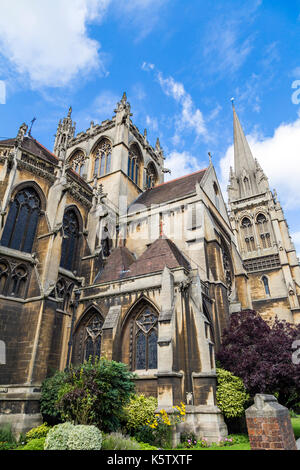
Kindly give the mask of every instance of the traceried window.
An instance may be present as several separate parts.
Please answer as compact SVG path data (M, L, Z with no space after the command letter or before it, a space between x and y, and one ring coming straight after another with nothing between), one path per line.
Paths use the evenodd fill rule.
M269 225L265 215L262 214L258 214L256 221L257 219L258 234L260 238L261 242L262 248L267 248L271 247L271 241L269 229Z
M157 320L157 315L153 312L151 308L147 307L137 316L135 323L135 370L142 370L157 369L157 337L158 331Z
M20 251L31 253L35 237L41 206L40 198L33 188L25 188L17 193L10 208L4 229L1 241L1 245Z
M21 298L25 298L25 292L27 284L28 276L28 271L25 265L22 264L14 265L14 262L11 266L5 261L0 259L0 294L5 296Z
M94 176L99 177L103 176L111 172L111 156L112 150L110 142L106 139L101 142L97 148L95 153L94 168Z
M82 177L86 175L86 160L83 152L81 151L77 151L71 158L70 162L74 171Z
M61 256L60 266L70 271L74 270L76 257L78 259L78 253L77 253L79 237L79 225L77 215L73 209L70 209L65 212L63 220L63 236Z
M254 239L253 226L249 218L248 217L244 217L241 224L242 228L242 231L246 249L249 252L255 251L255 243Z
M2 260L0 260L0 293L1 295L5 295L6 294L6 290L8 283L8 279L10 274L10 270L9 266L6 261Z
M138 151L135 146L132 146L129 152L128 163L128 169L127 173L130 179L135 182L135 184L139 185L140 183L140 174L141 160Z
M95 315L89 322L85 327L83 347L83 360L95 362L94 361L96 357L100 357L101 351L101 342L103 322L99 315Z
M146 170L146 185L147 189L153 188L155 185L157 180L157 176L156 171L152 163L151 162L148 166L148 167Z

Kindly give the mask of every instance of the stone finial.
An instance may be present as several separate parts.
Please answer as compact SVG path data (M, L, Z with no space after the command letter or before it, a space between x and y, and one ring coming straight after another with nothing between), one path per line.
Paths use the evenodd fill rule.
M26 123L23 123L20 127L17 135L15 143L18 148L23 142L23 141L28 129L28 127Z

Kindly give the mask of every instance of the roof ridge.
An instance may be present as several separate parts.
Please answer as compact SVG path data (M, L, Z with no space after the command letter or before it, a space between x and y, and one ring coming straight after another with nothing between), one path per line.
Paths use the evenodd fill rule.
M195 174L203 172L208 170L208 167L205 168L200 170L198 170L195 172L179 177L169 181L163 182L165 183L161 183L158 185L154 186L154 187L149 189L150 191L164 185L177 181L181 179L187 178L187 177L195 175Z

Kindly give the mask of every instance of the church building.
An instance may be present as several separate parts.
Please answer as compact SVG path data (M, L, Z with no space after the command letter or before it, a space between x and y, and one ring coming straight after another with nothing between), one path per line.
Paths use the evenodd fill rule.
M245 309L256 309L268 322L277 317L296 323L300 321L299 299L300 279L299 263L277 195L269 190L268 181L259 164L253 157L234 108L235 167L230 172L229 211L226 206L213 164L210 159L206 169L164 183L164 176L169 170L164 167L164 155L158 139L154 148L148 143L146 129L143 135L133 123L130 105L124 93L111 118L99 124L91 123L89 129L76 135L71 109L58 125L53 153L32 137L25 124L20 127L17 137L0 142L0 352L0 424L10 422L16 431L24 432L40 422L39 402L41 382L52 372L100 355L125 363L137 375L136 392L158 397L158 408L171 412L173 406L185 402L187 414L186 427L213 442L227 433L223 417L216 404L216 377L215 354L221 344L223 331L231 315Z

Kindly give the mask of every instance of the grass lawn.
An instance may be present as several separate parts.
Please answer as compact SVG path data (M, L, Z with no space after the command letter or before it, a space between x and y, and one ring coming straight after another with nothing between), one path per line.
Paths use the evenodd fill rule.
M299 416L295 418L291 418L293 428L296 440L299 438L300 438L300 416Z

